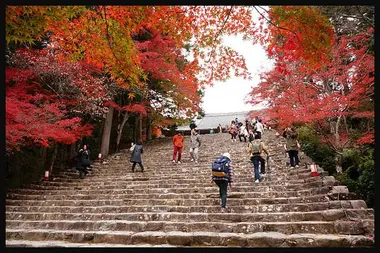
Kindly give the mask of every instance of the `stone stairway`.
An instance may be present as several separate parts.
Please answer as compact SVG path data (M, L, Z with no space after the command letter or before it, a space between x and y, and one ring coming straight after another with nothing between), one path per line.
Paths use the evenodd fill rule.
M267 131L263 138L266 142L272 155L266 177L258 184L253 182L253 168L245 152L246 142L231 142L228 134L211 134L201 135L202 141L199 164L190 162L189 151L189 137L186 136L182 164L171 164L172 146L170 138L159 139L144 147L143 163L146 169L143 174L137 165L136 173L132 173L127 149L110 157L106 164L94 164L93 172L84 179L79 179L76 173L68 171L55 175L52 181L33 183L26 188L9 190L6 199L6 247L218 247L222 246L233 247L374 247L374 210L367 207L364 201L360 200L326 172L319 168L320 176L312 178L306 164L311 162L309 158L302 154L300 168L292 170L285 165L287 160L281 150L285 140L281 137L276 137L273 131ZM210 180L211 162L223 152L230 152L235 169L235 181L232 190L228 192L227 206L231 213L221 213L218 187Z

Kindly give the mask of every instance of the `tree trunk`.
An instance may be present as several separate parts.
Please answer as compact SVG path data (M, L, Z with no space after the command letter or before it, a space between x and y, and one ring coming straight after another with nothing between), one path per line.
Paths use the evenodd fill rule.
M53 155L52 157L51 164L49 170L49 174L51 175L52 173L54 164L56 160L58 149L58 144L55 144L54 147Z
M104 125L102 137L100 152L104 158L108 156L109 152L110 137L111 133L112 125L112 121L114 110L114 108L110 106L108 107L108 111Z
M343 155L341 154L336 154L335 158L336 172L339 174L343 173L342 172L342 161Z
M151 124L149 116L149 115L148 113L146 120L146 139L147 141L151 140Z
M142 140L143 134L143 129L142 124L143 126L142 121L142 116L140 113L138 117L139 121L139 136L138 140Z
M119 150L119 146L123 130L123 128L129 117L129 113L126 111L123 115L123 117L122 121L118 126L117 138L116 149L118 153Z

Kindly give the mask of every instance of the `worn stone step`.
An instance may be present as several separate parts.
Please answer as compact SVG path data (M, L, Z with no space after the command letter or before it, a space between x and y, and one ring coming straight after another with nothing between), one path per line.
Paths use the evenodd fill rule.
M193 232L210 232L245 233L243 234L262 232L279 232L285 234L294 234L301 233L358 235L373 234L374 220L342 221L307 221L285 222L242 222L236 223L226 222L196 221L189 223L186 221L132 221L112 220L94 221L68 221L70 220L52 221L47 220L41 221L6 221L6 229L43 229L66 230L103 231L129 231L133 232L156 231L170 232L170 231Z
M171 199L194 200L215 198L219 198L219 194L198 194L194 195L184 194L160 194L155 196L144 194L137 194L133 193L129 194L103 194L85 195L81 194L63 195L45 195L37 194L33 195L29 194L28 195L13 193L9 193L7 196L7 200L27 200L31 201L35 200L39 201L52 200L70 200L74 201L83 200L106 200L115 199L132 200L139 199L148 200L155 199L153 200L165 199L169 200ZM357 195L354 193L339 193L317 194L310 195L308 196L296 197L296 193L291 196L281 195L276 196L277 192L263 193L246 193L241 193L243 194L231 193L228 194L228 198L245 199L257 199L261 201L268 200L281 201L284 199L290 201L293 199L306 199L308 200L326 196L329 200L352 200L357 199Z
M78 187L68 190L59 190L61 189L53 190L25 189L14 189L7 194L22 194L20 195L30 194L44 196L52 196L61 195L72 196L76 195L85 196L94 196L103 194L118 195L118 194L127 195L131 198L142 198L147 197L146 193L137 192L133 189L101 189L101 188L93 190L87 190L82 187ZM322 187L317 187L296 191L293 190L289 191L274 191L266 192L264 188L263 191L258 191L254 192L250 191L239 192L233 189L233 191L229 191L228 196L233 196L242 198L247 197L253 198L258 197L258 198L267 196L268 197L286 197L307 196L319 194L326 194L330 191L330 187L324 186ZM189 194L189 191L176 193L170 193L164 190L154 197L158 198L162 197L165 198L177 198L179 197L187 199L198 198L202 197L205 194L209 195L214 194L218 192L216 188L213 189L215 190L202 193L196 192L193 190L192 194ZM150 196L153 192L148 193Z
M268 185L256 184L252 182L252 186L238 186L234 187L234 191L240 192L249 191L266 191L264 192L273 191L299 190L325 186L323 182L318 181L300 184L278 185ZM127 182L118 184L106 185L93 184L85 185L76 185L68 186L64 184L60 183L55 183L51 182L50 184L46 184L42 185L32 184L27 187L28 189L49 190L56 190L81 189L86 189L90 190L97 189L131 189ZM159 193L165 189L169 192L177 193L182 192L206 192L215 191L215 183L209 181L209 183L205 183L205 187L194 189L191 184L185 183L183 184L182 188L161 188L149 189L142 187L137 189L142 192Z
M144 173L141 173L138 168L135 173L132 173L130 169L123 170L119 170L113 169L106 172L96 174L93 172L84 179L78 180L80 182L84 182L88 181L92 179L101 179L105 177L107 178L110 176L119 178L124 176L132 179L137 178L146 178L144 177L156 178L159 180L173 180L184 179L184 175L186 175L186 179L191 180L200 180L209 178L211 175L211 170L208 168L204 168L205 172L202 174L197 173L193 170L187 171L181 171L179 174L177 170L172 173L157 174L157 177L156 177L151 173L149 168L144 170ZM282 173L275 173L270 169L266 169L267 175L269 179L274 180L284 180L301 179L312 178L310 171L299 173L290 174L285 171ZM64 178L79 179L78 173L68 172L62 172L67 174L52 175L52 178L56 180L64 180ZM253 168L249 168L244 171L235 171L235 175L241 178L250 178L253 174ZM320 177L327 176L330 174L326 171L320 172Z
M118 183L126 183L125 179L121 177L109 177L105 178L94 178L90 180L84 181L80 181L80 179L71 179L54 178L52 182L58 183L67 184L65 183L84 185L100 184L101 185L112 185ZM264 181L261 182L261 185L284 185L308 183L311 182L320 181L324 180L320 177L310 177L302 179L279 180L276 178L270 179L269 175L267 175ZM156 187L169 188L182 187L183 184L176 182L171 182L156 180L149 180L147 181L128 181L128 185L136 187L138 186L145 187ZM194 187L204 186L206 182L209 183L210 179L206 180L195 180L190 184ZM233 184L236 186L245 186L252 185L252 181L242 181L238 180Z
M20 248L32 248L36 247L40 248L44 247L53 248L67 248L65 247L74 248L93 247L102 248L106 248L137 247L141 247L145 248L150 247L154 247L158 248L165 247L177 247L173 245L163 244L164 245L145 244L141 244L127 245L123 244L103 243L73 243L58 241L51 241L53 240L45 241L41 241L19 240L6 240L5 245L7 248L11 248L15 247Z
M34 212L60 212L64 213L71 212L96 212L100 213L111 212L163 212L198 212L211 213L220 212L220 205L187 206L147 205L128 205L106 206L14 206L6 205L6 212L25 212L29 211ZM342 200L338 201L304 203L280 204L266 204L251 206L235 206L227 204L231 211L237 213L242 212L246 213L259 212L286 212L299 211L303 212L342 208L347 209L355 209L357 201L365 202L361 200ZM366 209L368 207L364 206L362 207Z
M374 247L374 239L368 236L356 235L310 234L312 233L287 235L279 232L261 232L248 234L236 233L204 232L187 232L173 231L169 232L153 231L142 232L120 231L91 231L69 230L34 229L30 230L16 229L6 229L6 240L32 240L36 241L51 240L56 240L75 243L105 243L130 244L165 244L183 246L225 246L248 247L325 247Z
M47 212L43 213L33 212L6 212L6 219L9 220L127 220L134 221L132 220L157 221L185 221L189 222L198 221L209 221L214 222L218 221L239 222L265 222L276 221L280 222L291 221L323 221L348 220L358 221L356 220L374 219L374 209L330 209L326 210L305 212L298 212L248 213L205 213L201 212L197 213L161 212L150 212L110 213L73 213Z
M182 206L200 206L209 204L218 205L220 201L218 193L212 195L206 195L196 199L192 199L176 198L178 199L163 198L159 199L149 195L145 198L139 198L130 199L125 196L101 199L87 200L79 199L70 199L68 198L60 200L53 199L33 200L26 200L6 199L6 205L11 206L96 206L119 205L127 204L132 205L166 205L171 206L175 205ZM237 206L240 205L249 205L272 204L308 203L319 202L326 202L332 199L327 195L321 194L323 195L317 195L302 197L276 198L230 198L228 201L229 205Z
M30 185L47 186L62 186L66 187L85 186L109 186L128 185L135 188L149 188L153 187L168 188L181 188L187 184L190 188L197 187L201 187L206 186L210 184L210 178L205 179L191 180L190 179L172 182L157 180L150 180L149 178L145 178L149 180L143 181L128 181L128 179L120 178L117 180L94 181L90 180L84 181L67 182L56 180L48 182L44 182L41 184L37 184L35 183ZM270 180L266 176L263 181L260 182L260 186L287 186L307 184L308 183L321 182L324 180L320 177L312 177L305 179L283 180ZM252 178L248 177L247 181L236 180L233 184L234 186L239 187L257 185L252 183Z

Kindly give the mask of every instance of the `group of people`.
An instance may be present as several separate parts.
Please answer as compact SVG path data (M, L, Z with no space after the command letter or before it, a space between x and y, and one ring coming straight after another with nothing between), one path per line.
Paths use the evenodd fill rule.
M268 160L269 156L270 156L267 148L265 144L261 138L264 132L260 125L262 120L258 119L256 125L253 129L249 129L249 135L247 148L247 152L249 157L253 164L254 170L254 177L255 183L259 183L262 176L265 176L265 161L264 154ZM226 158L227 162L226 164L227 172L225 176L218 176L212 175L211 178L219 187L219 195L221 199L221 212L228 212L226 207L227 201L227 197L228 185L231 191L234 175L231 157L229 153L225 153L221 156ZM290 161L290 165L292 169L299 167L299 161L298 154L300 146L298 139L298 135L294 127L292 126L284 129L283 135L286 139L285 150L288 153ZM257 131L258 128L263 131ZM257 130L254 133L253 130ZM233 123L237 122L235 120Z
M254 134L255 135L261 140L261 136L264 132L264 126L262 123L262 119L257 117L251 122L250 123L248 119L245 120L245 124L242 123L244 122L239 122L238 118L234 118L236 119L234 121L233 119L228 127L228 132L231 136L231 140L234 141L232 142L237 141L236 137L239 137L239 141L242 142L242 137L244 140L244 142L247 142L247 138L250 142L249 138L252 138Z
M198 163L199 159L199 148L201 145L201 140L199 135L195 128L191 127L190 144L190 148L189 152L191 157L191 161L197 163ZM184 144L184 137L179 130L176 134L172 139L173 147L173 151L172 162L175 163L177 162L179 165L181 162L182 155L182 151Z
M264 133L264 128L260 118L255 118L254 124L249 127L246 119L246 125L244 125L235 118L228 129L232 137L233 142L236 138L235 129L239 134L239 140L242 136L246 143L248 138L248 144L246 148L247 154L250 160L253 164L254 174L254 182L259 183L262 177L266 174L265 170L266 160L264 156L268 159L270 155L265 143L261 140ZM228 212L227 207L226 209L228 185L231 191L234 180L234 173L231 155L227 152L217 159L224 162L226 173L222 175L212 175L211 179L219 188L219 195L221 199L221 212ZM298 153L300 146L297 133L294 127L288 127L284 129L282 136L286 138L285 150L289 156L291 168L299 168L299 162ZM199 148L201 145L201 140L199 135L195 128L195 124L191 124L190 147L190 152L191 160L198 164L199 158ZM180 131L179 131L172 137L173 151L172 162L181 164L182 150L184 146L184 137ZM142 141L140 139L136 144L132 143L130 148L131 154L130 162L132 162L132 172L135 172L135 167L138 163L143 173L144 169L141 158L143 151ZM90 157L90 152L85 144L79 152L78 157L77 169L86 175L91 168Z

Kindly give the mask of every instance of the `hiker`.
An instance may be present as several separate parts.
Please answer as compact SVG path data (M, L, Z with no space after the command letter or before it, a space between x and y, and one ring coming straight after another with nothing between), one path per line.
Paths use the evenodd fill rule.
M183 147L184 137L179 130L178 132L177 130L177 134L172 138L173 146L174 144L173 153L172 162L174 163L176 162L177 152L178 154L178 161L177 159L178 164L181 164L181 156Z
M264 134L264 129L262 123L261 124L262 120L263 119L258 119L257 123L255 125L255 131L258 137L258 139L261 139L263 132Z
M217 128L218 133L222 133L223 131L223 129L220 123Z
M241 123L239 123L240 127L239 129L239 133L238 138L239 136L239 141L242 142L241 136L242 137L244 138L244 142L248 141L247 140L248 134L246 127Z
M245 119L245 127L247 131L251 128L250 127L249 120L247 119Z
M290 165L292 169L297 168L299 168L299 160L298 153L300 146L299 142L298 141L298 135L293 126L289 127L288 127L284 130L283 135L286 139L285 152L287 152L289 156L290 161Z
M211 176L212 181L216 183L218 185L219 189L219 193L221 200L221 212L223 213L228 212L227 207L226 209L227 199L228 184L230 188L230 192L232 189L232 184L234 179L234 175L231 158L230 154L228 152L226 153L216 159L212 165L212 178Z
M234 141L236 141L236 137L238 132L237 131L237 126L235 125L235 121L231 121L231 123L228 129L229 132L231 136L231 140Z
M132 162L132 171L134 174L136 164L140 164L139 165L141 169L141 172L144 172L144 168L142 164L141 158L141 154L143 154L143 150L142 141L140 140L139 139L135 145L132 141L130 151L132 152L130 162Z
M255 183L259 183L260 181L260 175L261 173L261 176L265 176L265 159L263 158L264 152L266 153L267 157L269 157L269 153L266 147L264 142L256 135L254 140L248 144L247 152L254 166L254 173ZM260 172L259 174L259 162L260 164Z
M192 163L194 160L196 164L197 163L198 163L199 154L198 152L201 145L201 141L199 137L199 135L195 129L193 129L191 130L190 143L190 154Z
M87 145L85 143L82 148L79 151L77 157L77 161L76 168L79 172L80 176L80 178L84 178L84 176L88 174L92 167L90 159L90 150L89 150Z
M251 142L255 139L255 136L252 129L251 128L248 132L248 141Z
M234 121L235 121L235 125L238 126L239 124L238 118L236 117Z

